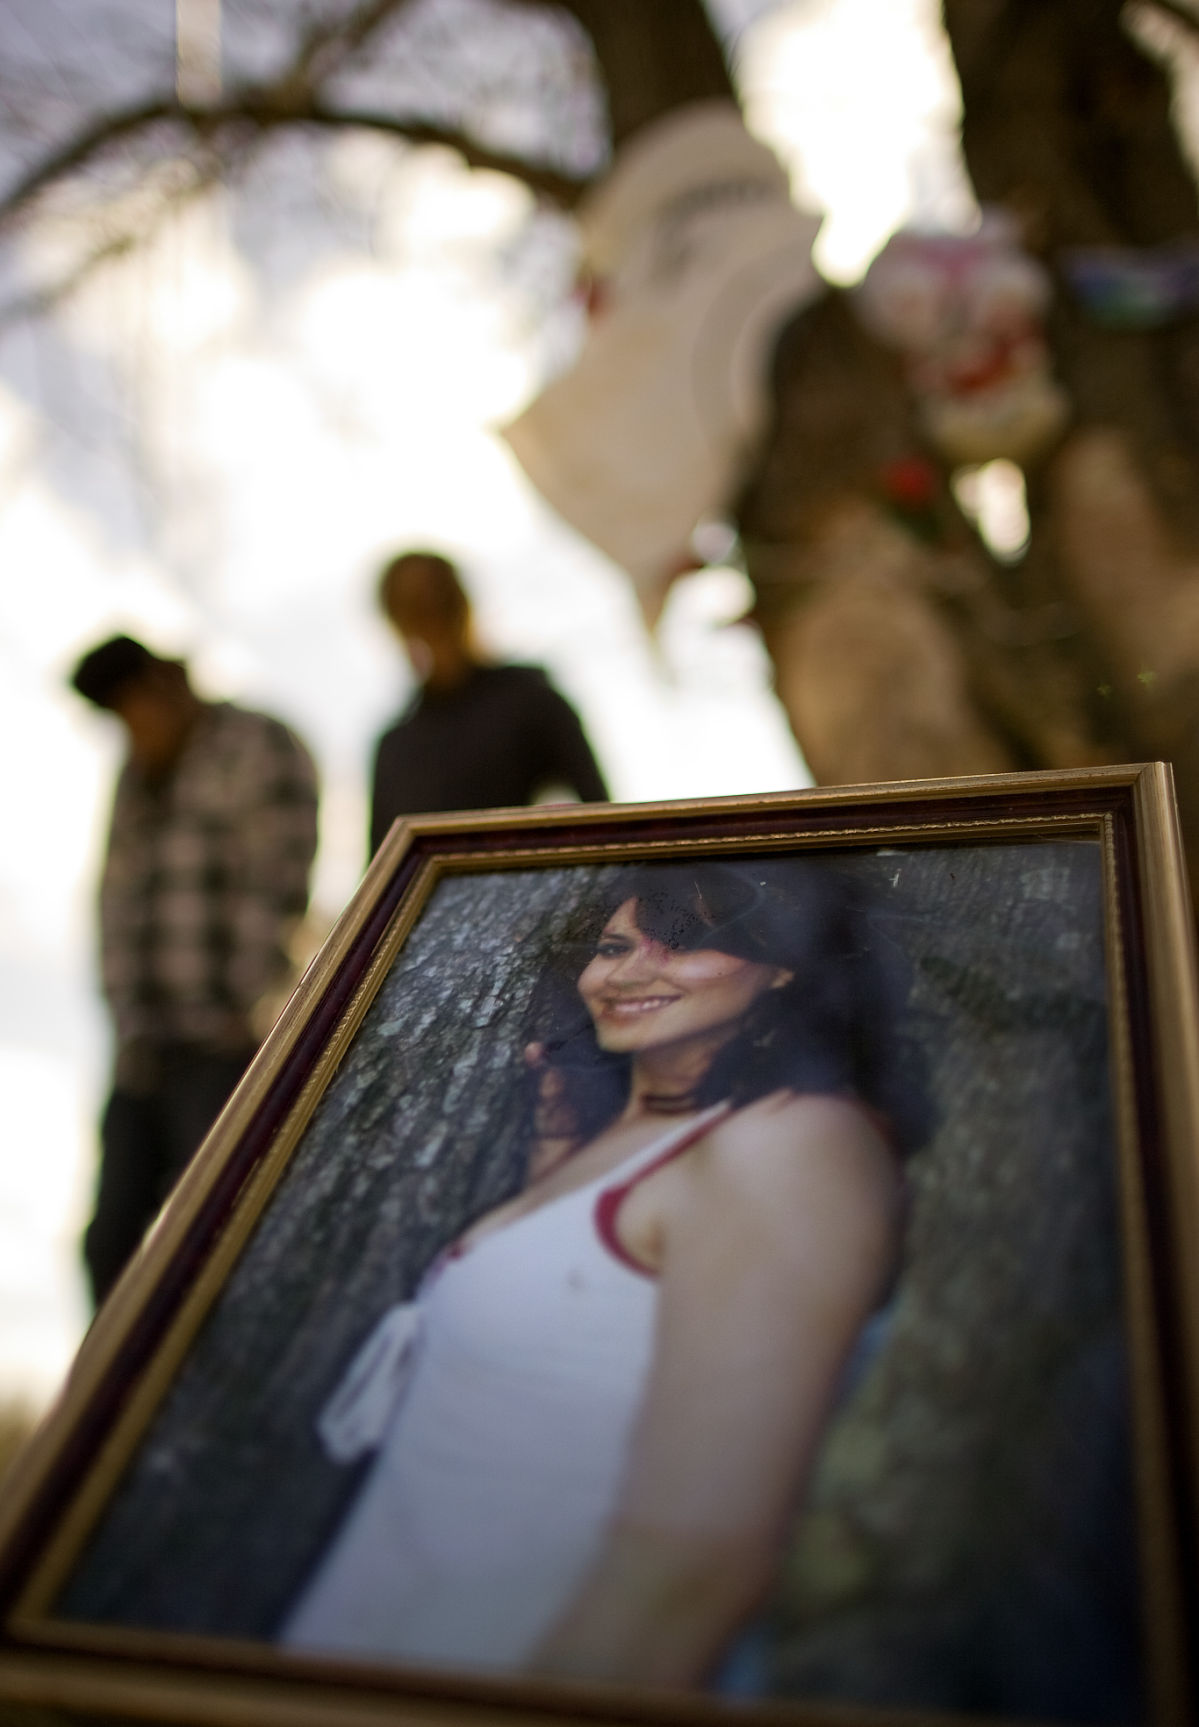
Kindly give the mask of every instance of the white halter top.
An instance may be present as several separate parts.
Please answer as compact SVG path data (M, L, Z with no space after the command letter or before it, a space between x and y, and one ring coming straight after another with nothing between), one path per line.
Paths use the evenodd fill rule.
M728 1107L722 1104L672 1128L614 1169L521 1215L437 1260L413 1302L391 1312L355 1360L320 1423L328 1448L346 1458L381 1436L380 1456L280 1635L290 1646L345 1651L423 1665L502 1670L521 1666L576 1591L600 1547L618 1498L629 1443L650 1368L657 1301L657 1282L619 1254L612 1225L619 1200L636 1181L702 1136Z

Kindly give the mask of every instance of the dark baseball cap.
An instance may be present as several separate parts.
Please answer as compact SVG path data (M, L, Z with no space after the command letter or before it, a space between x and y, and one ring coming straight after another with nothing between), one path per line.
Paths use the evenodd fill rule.
M142 675L151 667L159 663L157 657L141 643L130 637L119 634L87 652L77 664L70 680L75 690L98 707L110 709L122 686Z

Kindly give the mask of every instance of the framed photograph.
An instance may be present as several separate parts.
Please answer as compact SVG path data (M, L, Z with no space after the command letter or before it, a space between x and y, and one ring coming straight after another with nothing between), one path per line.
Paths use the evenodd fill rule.
M563 806L399 823L86 1340L62 1396L8 1479L0 1513L0 1720L367 1727L372 1723L773 1722L1179 1723L1193 1719L1199 1540L1199 1053L1192 923L1168 769L1161 764L640 806Z

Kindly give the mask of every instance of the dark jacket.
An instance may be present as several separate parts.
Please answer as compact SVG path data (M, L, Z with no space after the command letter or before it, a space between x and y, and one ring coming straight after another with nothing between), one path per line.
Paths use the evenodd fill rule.
M399 721L382 735L376 749L371 796L370 845L373 853L398 815L528 805L548 788L563 787L584 801L603 801L609 795L577 715L539 667L516 665L480 665L461 686L445 693L422 689Z

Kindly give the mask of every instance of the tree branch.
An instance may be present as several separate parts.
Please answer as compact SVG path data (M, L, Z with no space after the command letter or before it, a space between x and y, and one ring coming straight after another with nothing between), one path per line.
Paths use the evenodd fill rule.
M0 226L20 214L41 192L86 165L112 145L167 120L187 128L211 147L218 145L221 132L251 129L262 132L289 126L314 126L332 130L358 127L382 132L417 145L442 145L456 150L471 167L509 174L565 209L573 208L590 182L489 147L456 130L375 110L334 108L313 97L284 106L276 85L261 89L248 89L224 103L197 108L163 97L100 118L46 158L0 198Z
M0 329L5 329L22 319L35 318L52 310L70 296L99 267L130 254L152 237L165 217L184 203L212 186L219 177L216 162L206 166L191 161L193 177L188 183L163 192L159 211L110 235L87 250L59 279L0 305Z
M111 144L167 119L187 120L193 112L183 107L172 98L156 98L131 107L102 115L37 164L0 198L0 222L6 221L18 213L46 188L84 166Z
M195 106L171 96L156 96L96 118L34 166L0 197L0 227L12 220L48 188L86 166L115 143L130 139L165 121L176 124L211 147L222 133L251 127L259 133L285 126L313 125L328 129L362 127L396 136L418 145L440 144L456 149L470 166L509 174L565 208L572 208L589 182L486 146L462 132L376 110L345 110L322 102L319 89L387 22L410 4L412 0L360 0L346 18L310 27L285 72L267 83L243 86L216 103Z
M288 123L309 124L327 128L359 127L381 131L418 145L440 145L456 150L470 167L504 173L521 181L534 191L548 198L565 209L573 208L592 181L592 176L571 176L505 152L491 149L461 132L416 120L406 120L377 111L328 108L314 101L304 112L287 118ZM260 124L279 124L244 112L240 117L254 119Z
M290 66L274 84L268 87L285 108L299 105L363 46L378 28L410 4L412 0L361 0L347 18L327 23L314 22L306 33Z

